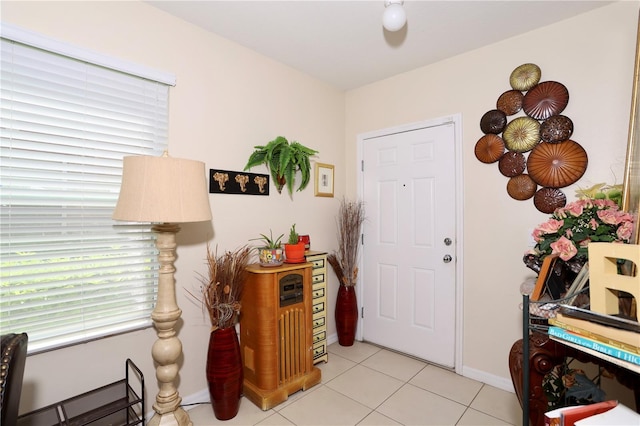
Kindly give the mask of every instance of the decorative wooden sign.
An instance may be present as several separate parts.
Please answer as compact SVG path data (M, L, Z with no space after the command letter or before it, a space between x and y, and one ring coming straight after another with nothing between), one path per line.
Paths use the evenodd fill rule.
M256 195L269 195L269 174L260 174L223 170L210 169L209 178L210 178L209 193L239 194Z

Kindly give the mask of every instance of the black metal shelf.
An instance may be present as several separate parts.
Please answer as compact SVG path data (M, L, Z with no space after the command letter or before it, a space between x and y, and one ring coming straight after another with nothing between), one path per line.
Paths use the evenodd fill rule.
M142 373L131 360L127 359L125 365L125 378L115 382L48 406L19 416L17 426L51 426L55 425L74 426L90 425L95 426L132 426L144 423L145 404L144 399L144 378ZM136 393L130 383L130 375L135 375L140 385L140 392Z

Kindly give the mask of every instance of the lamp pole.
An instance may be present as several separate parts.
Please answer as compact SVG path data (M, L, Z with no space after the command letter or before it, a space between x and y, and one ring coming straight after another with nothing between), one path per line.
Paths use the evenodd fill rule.
M182 426L192 426L192 423L186 411L179 406L182 400L174 383L178 373L179 367L177 361L182 352L182 345L175 331L175 326L180 317L182 312L176 301L175 280L174 275L175 270L174 263L176 256L176 235L180 229L177 224L169 223L153 225L152 230L157 234L156 245L159 251L158 259L160 264L156 305L151 315L158 337L152 348L152 356L156 364L156 375L159 385L159 390L153 407L155 414L147 424L151 426L176 424Z

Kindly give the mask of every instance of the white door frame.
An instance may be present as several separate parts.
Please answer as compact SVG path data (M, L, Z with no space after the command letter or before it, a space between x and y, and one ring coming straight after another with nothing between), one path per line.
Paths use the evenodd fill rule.
M459 113L439 118L382 129L357 135L357 183L358 199L363 199L364 193L364 183L362 166L363 162L363 144L366 139L415 130L427 127L432 127L452 122L454 126L455 160L455 213L456 233L455 256L456 261L455 292L455 318L456 322L455 329L456 334L455 341L455 371L461 373L463 365L463 296L463 221L463 202L464 198L463 191L462 119L462 115ZM357 296L359 300L363 300L364 285L357 285ZM361 324L359 320L356 335L356 340L362 340L363 334ZM362 257L358 268L363 272Z

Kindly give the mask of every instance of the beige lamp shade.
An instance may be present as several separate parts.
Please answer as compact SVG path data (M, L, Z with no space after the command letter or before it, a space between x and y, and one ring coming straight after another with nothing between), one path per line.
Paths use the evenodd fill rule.
M193 160L173 158L165 154L161 157L143 156L128 156L124 158L122 181L119 197L112 218L116 220L139 222L178 223L206 221L212 219L208 196L204 163Z

